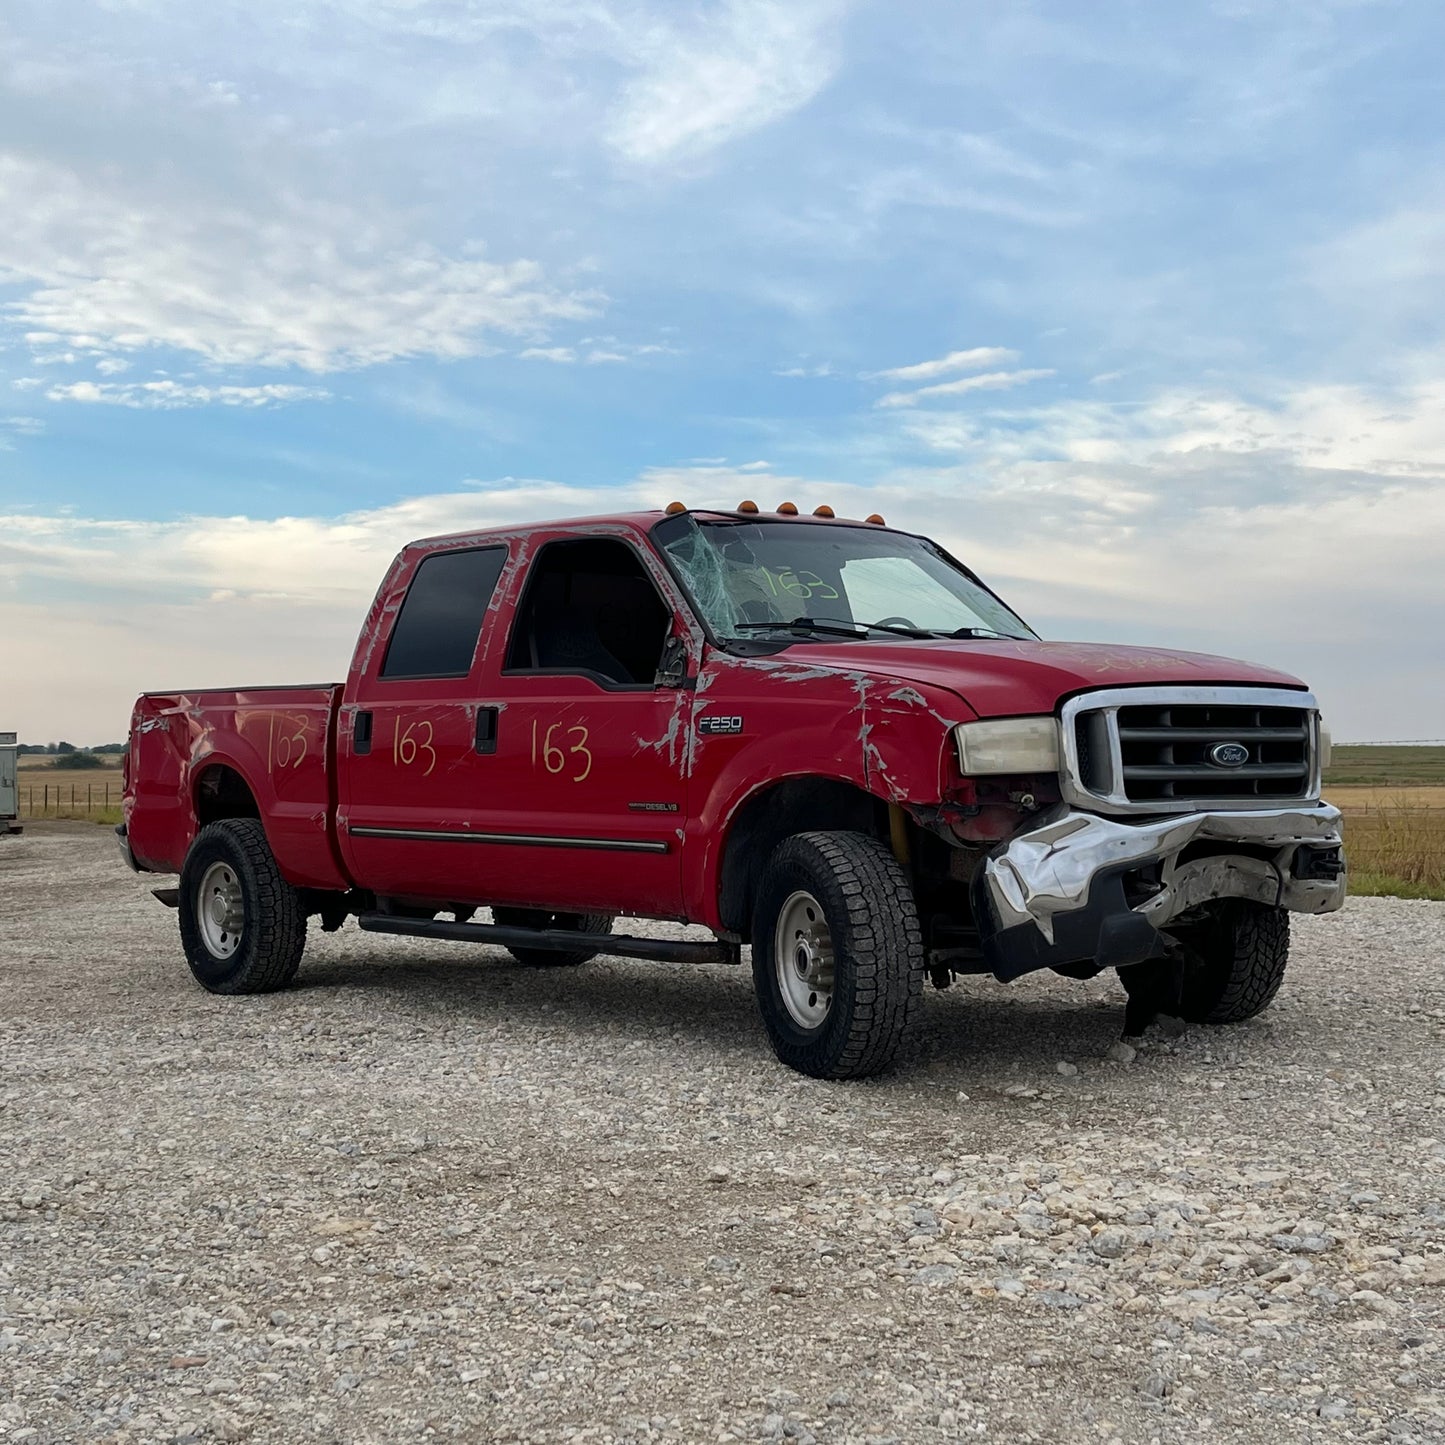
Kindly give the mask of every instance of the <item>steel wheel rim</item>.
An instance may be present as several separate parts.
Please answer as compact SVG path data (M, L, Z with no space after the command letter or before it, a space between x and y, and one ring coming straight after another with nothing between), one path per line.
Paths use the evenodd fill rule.
M244 902L240 881L233 867L225 862L215 862L206 870L197 889L196 912L200 934L207 950L219 960L233 956L241 944L244 925Z
M831 937L822 908L814 896L806 890L797 890L786 899L778 915L774 943L774 965L782 1001L793 1021L805 1030L819 1028L829 1015L834 984L834 957Z

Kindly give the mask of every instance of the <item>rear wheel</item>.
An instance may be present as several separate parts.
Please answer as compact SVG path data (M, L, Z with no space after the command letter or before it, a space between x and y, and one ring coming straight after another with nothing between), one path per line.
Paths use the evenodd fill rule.
M864 1077L884 1071L897 1055L921 999L925 960L921 929L908 877L889 851L875 839L852 832L812 832L786 839L770 858L753 916L753 967L757 999L774 1051L782 1062L813 1077L836 1079Z
M262 993L284 988L294 977L306 942L306 917L298 892L282 877L258 819L228 819L208 825L197 834L181 869L178 912L182 945L194 977L209 991L220 994Z
M613 915L565 913L515 908L493 908L492 913L493 922L501 926L527 928L537 930L574 932L584 934L605 934L611 932L614 920ZM507 949L517 962L530 967L578 966L597 956L596 949L558 950L517 946Z

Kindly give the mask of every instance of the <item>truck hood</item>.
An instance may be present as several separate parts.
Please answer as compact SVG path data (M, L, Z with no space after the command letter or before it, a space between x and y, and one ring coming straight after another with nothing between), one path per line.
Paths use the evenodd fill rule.
M847 673L854 672L939 686L959 695L979 717L1023 716L1053 713L1062 699L1080 691L1108 687L1158 685L1254 685L1303 689L1300 680L1274 669L1207 654L1093 643L999 640L902 640L883 642L802 643L779 655L790 663Z

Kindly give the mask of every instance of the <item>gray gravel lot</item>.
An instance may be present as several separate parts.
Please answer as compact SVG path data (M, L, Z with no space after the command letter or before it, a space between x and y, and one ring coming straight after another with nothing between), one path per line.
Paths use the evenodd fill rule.
M894 1076L860 1085L820 1084L784 1071L767 1049L745 971L600 961L579 970L528 971L487 950L315 931L295 990L256 999L215 999L190 982L170 914L119 864L106 829L53 823L0 845L0 1441L690 1441L1221 1440L1445 1441L1445 905L1362 899L1334 918L1298 922L1292 974L1277 1005L1254 1024L1151 1041L1131 1063L1107 1057L1122 1022L1122 993L1114 981L969 982L928 998L919 1057Z

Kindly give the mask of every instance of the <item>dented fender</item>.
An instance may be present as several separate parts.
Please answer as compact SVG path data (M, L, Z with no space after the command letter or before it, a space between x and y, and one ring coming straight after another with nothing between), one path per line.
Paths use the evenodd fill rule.
M708 649L699 680L689 743L690 813L686 829L685 900L689 915L716 928L722 927L720 898L723 864L730 834L742 807L768 789L788 780L814 778L847 784L883 801L923 811L943 804L950 779L951 727L974 716L962 699L942 688L845 666L846 652L841 649L838 666L802 665L780 657L750 658ZM702 731L709 716L740 720L740 731L718 734Z

